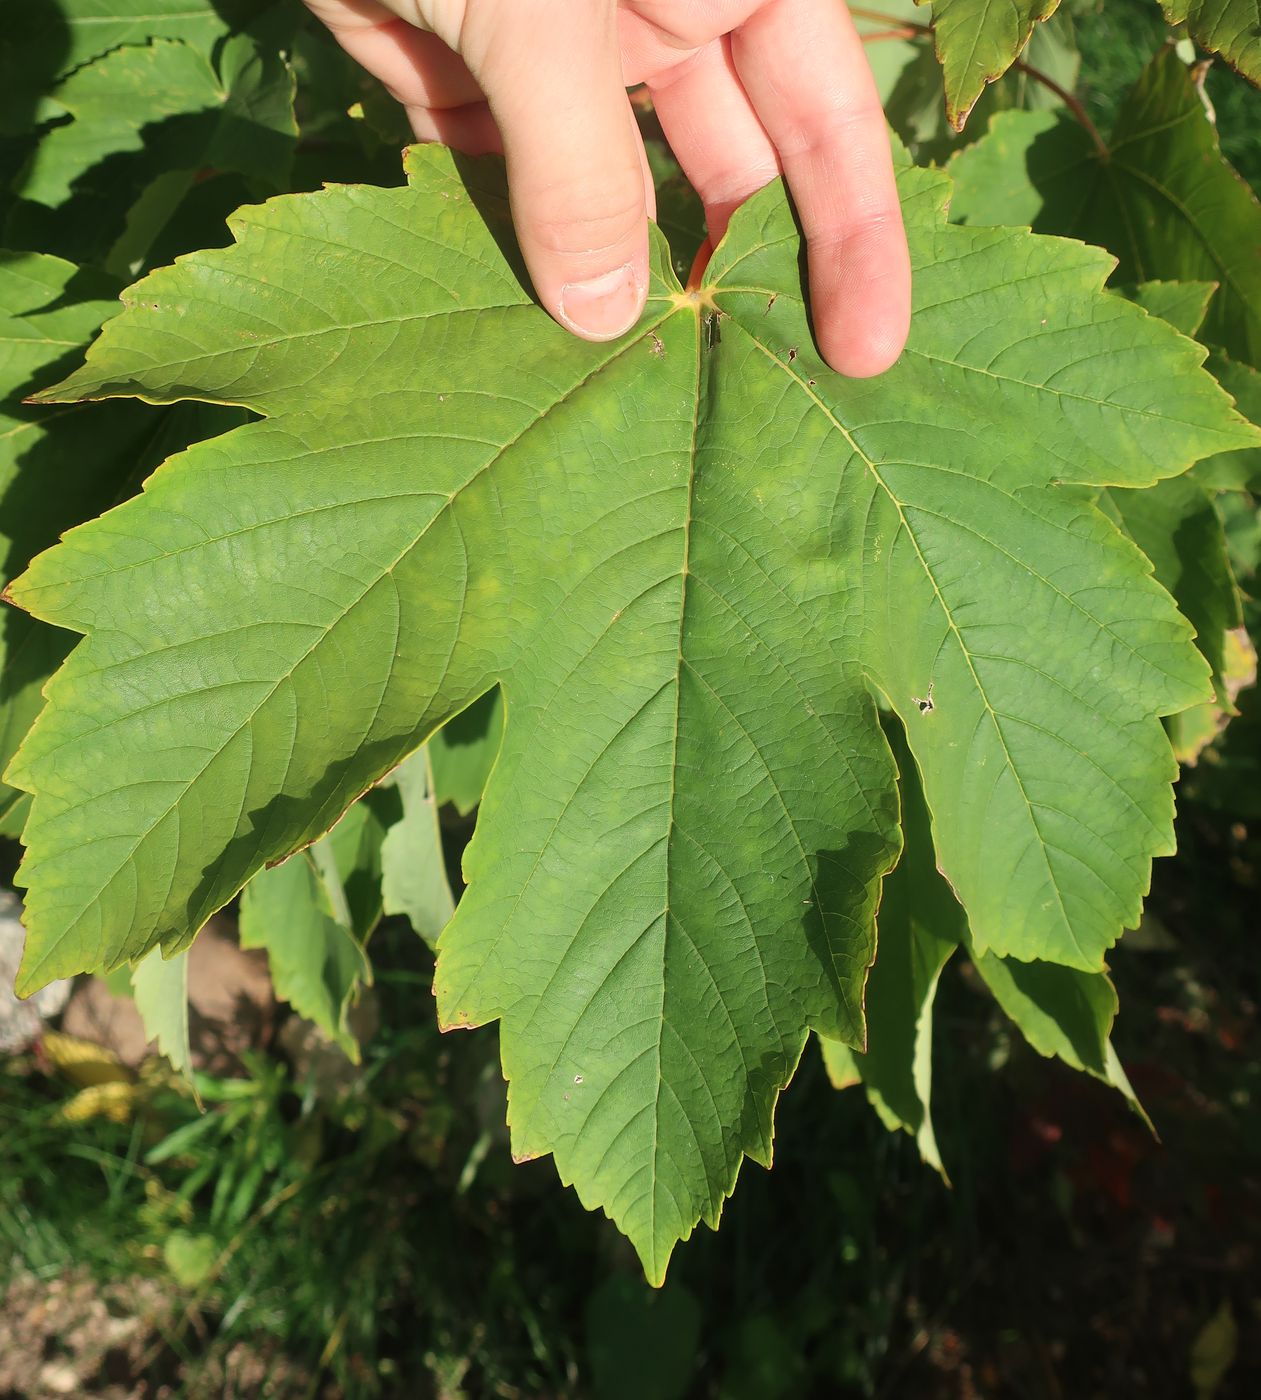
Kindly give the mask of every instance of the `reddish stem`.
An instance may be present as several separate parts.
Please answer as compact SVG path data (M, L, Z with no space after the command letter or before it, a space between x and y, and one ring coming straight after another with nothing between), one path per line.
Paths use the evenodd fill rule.
M702 280L713 253L713 245L707 236L696 254L686 282L685 291L697 291L702 285Z

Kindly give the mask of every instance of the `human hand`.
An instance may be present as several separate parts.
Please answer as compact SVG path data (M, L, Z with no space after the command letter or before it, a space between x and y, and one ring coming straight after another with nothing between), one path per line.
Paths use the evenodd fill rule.
M842 374L863 378L886 370L902 351L910 320L910 268L884 118L860 40L841 0L306 0L347 51L403 102L418 140L439 140L467 153L504 152L516 233L537 294L550 313L576 334L592 340L612 339L628 330L643 310L648 278L646 219L656 211L652 182L625 87L645 82L670 145L704 204L711 239L716 245L737 205L783 171L807 237L809 286L816 334L824 358Z

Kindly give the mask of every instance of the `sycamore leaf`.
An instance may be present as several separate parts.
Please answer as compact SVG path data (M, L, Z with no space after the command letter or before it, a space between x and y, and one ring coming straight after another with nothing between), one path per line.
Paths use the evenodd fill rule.
M1149 281L1118 290L1149 312L1167 321L1183 334L1192 337L1197 336L1206 317L1209 303L1218 286L1216 282L1190 281Z
M371 967L364 949L352 930L350 912L328 836L309 850L301 851L278 866L260 872L245 888L240 907L240 940L242 948L266 950L275 994L320 1028L357 1064L360 1046L348 1026L348 1013L361 986L371 982Z
M1207 746L1214 741L1229 722L1241 712L1237 704L1241 693L1256 685L1258 664L1257 652L1245 626L1239 626L1227 632L1223 640L1220 676L1214 699L1170 717L1166 722L1174 752L1181 764L1194 766Z
M1059 1058L1074 1069L1088 1073L1117 1089L1140 1115L1146 1118L1111 1043L1110 1034L1118 1005L1115 989L1106 973L1090 973L1042 962L1023 963L978 952L972 945L969 950L978 973L1027 1042L1040 1056Z
M397 792L383 786L374 788L353 804L328 835L326 847L318 844L317 852L326 852L332 863L331 883L340 888L345 902L346 924L359 942L365 945L385 912L383 892L384 845L390 831L403 815L403 805Z
M1198 646L1213 671L1214 685L1220 693L1227 633L1242 624L1241 602L1228 558L1222 522L1209 492L1196 479L1186 476L1165 480L1143 490L1112 489L1101 495L1101 507L1111 515L1153 563L1155 576L1173 596L1196 630Z
M151 38L175 38L193 44L206 55L226 34L257 17L273 0L56 0L56 4L30 3L10 7L0 48L0 133L23 135L36 118L46 118L50 113L40 108L40 101L56 79L124 44L142 43Z
M292 79L277 58L264 59L247 36L239 36L226 44L221 75L202 53L182 41L157 39L146 45L122 47L71 74L50 96L68 118L46 132L13 188L24 198L55 207L69 199L76 183L97 164L114 155L145 149L147 129L171 121L171 139L159 143L153 159L160 169L215 167L255 175L277 186L284 180L296 132L292 115Z
M384 906L387 913L405 915L418 935L432 948L451 917L455 906L446 871L438 819L431 759L437 737L405 761L392 778L401 801L401 815L386 834L381 853Z
M0 586L7 585L35 554L53 544L63 531L102 511L138 487L143 476L169 454L195 438L223 430L241 417L239 412L188 406L158 411L138 403L118 403L90 411L79 405L40 409L21 400L54 381L80 358L105 318L117 311L117 283L48 255L0 253L0 551ZM10 607L0 611L0 765L6 766L43 704L42 686L70 650L74 638ZM0 832L17 835L28 807L26 796L0 783Z
M1036 24L1054 13L1060 0L931 0L935 45L945 81L947 118L956 130L961 130L986 84L1002 76L1025 48Z
M1195 477L1204 485L1214 489L1261 491L1261 447L1214 455L1197 463L1193 469ZM1255 424L1261 425L1261 371L1248 364L1234 360L1221 350L1211 350L1206 366L1233 399L1242 415Z
M1189 72L1172 48L1152 60L1120 109L1105 158L1080 125L1059 113L1009 112L996 115L987 134L953 158L949 167L956 187L950 217L970 225L1030 225L1037 231L1075 237L1107 247L1120 260L1115 279L1120 283L1162 280L1218 282L1202 330L1204 340L1251 364L1261 366L1261 209L1255 194L1221 156L1216 131Z
M1261 7L1256 0L1159 0L1169 24L1187 23L1189 33L1199 46L1208 52L1219 54L1232 66L1255 84L1261 87Z
M1200 367L1203 350L1101 286L1111 260L1074 243L946 224L941 176L907 169L900 176L916 274L916 310L907 354L878 380L842 380L814 352L800 279L801 235L779 182L740 209L697 291L681 290L659 237L645 318L616 344L578 342L540 311L521 283L500 163L414 149L405 190L336 187L238 213L233 248L203 252L142 281L60 397L214 398L268 416L168 462L143 494L40 557L9 592L34 614L84 634L9 774L34 796L21 879L30 891L24 985L184 943L260 867L320 836L352 800L496 682L504 690L505 732L464 863L468 889L440 941L435 991L445 1027L500 1021L514 1152L553 1155L561 1176L630 1234L653 1280L699 1218L714 1225L745 1154L769 1162L773 1107L812 1029L858 1045L879 885L899 846L895 769L871 697L880 691L903 722L932 813L937 859L967 910L977 946L1092 969L1139 910L1153 855L1171 850L1173 758L1157 717L1205 697L1207 669L1149 565L1088 498L1098 486L1146 484L1257 437Z
M851 11L877 86L887 121L906 142L915 144L920 163L943 163L960 142L960 133L947 110L944 69L934 47L933 30L920 34L909 28L905 38L896 37L890 22L906 21L913 25L922 18L921 0L882 0L879 9ZM1080 66L1071 19L1061 7L1049 21L1035 24L1021 56L1026 63L1068 91L1075 89ZM1011 108L1047 108L1061 105L1061 100L1044 84L1017 68L1009 68L1004 75L986 84L966 120L982 130L994 112ZM878 35L879 42L867 42Z
M431 739L429 749L433 793L438 804L451 803L461 815L469 815L479 803L500 746L503 726L502 696L496 688L444 725Z
M876 1112L891 1131L900 1128L914 1136L923 1159L944 1174L932 1123L930 1105L932 1070L932 1008L941 971L959 943L966 937L963 911L934 865L929 818L913 763L900 734L889 734L899 765L905 847L897 867L886 879L878 917L878 954L866 988L867 1050L861 1053L833 1040L822 1040L825 1065L835 1088L861 1081Z
M191 189L210 173L233 172L275 190L285 186L297 132L293 113L294 77L279 54L243 33L226 40L213 61L191 44L167 39L116 49L70 74L50 95L63 118L44 133L12 187L21 200L8 215L8 241L57 251L82 261L102 260L124 272L138 266Z
M153 949L131 971L132 994L148 1039L156 1042L159 1051L179 1074L191 1079L192 1067L190 1040L188 990L188 953L185 949L166 960L159 949Z

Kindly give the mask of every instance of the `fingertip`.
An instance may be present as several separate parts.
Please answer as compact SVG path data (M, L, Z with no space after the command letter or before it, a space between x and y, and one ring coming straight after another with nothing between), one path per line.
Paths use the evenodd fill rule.
M555 310L556 319L573 333L588 341L603 342L617 339L631 329L640 319L646 302L646 250L643 258L634 258L608 272L562 285Z
M820 350L828 364L838 373L848 378L863 379L879 376L895 366L906 346L909 330L909 319L883 314L864 322L855 317L843 317L819 335Z
M559 324L586 341L617 340L638 321L645 305L648 282L648 232L649 186L644 153L626 97L613 6L565 4L569 34L564 46L553 42L547 26L530 17L531 6L508 6L494 36L494 48L478 71L503 138L512 216L523 258L538 299Z
M810 251L809 265L816 335L822 354L832 368L849 378L870 378L886 372L897 362L909 338L911 310L911 271L900 215L891 220L882 220L833 245Z

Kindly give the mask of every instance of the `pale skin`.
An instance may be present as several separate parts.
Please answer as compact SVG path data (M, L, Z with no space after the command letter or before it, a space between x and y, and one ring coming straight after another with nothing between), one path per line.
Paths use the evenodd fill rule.
M711 240L718 243L735 208L781 172L786 177L807 238L810 298L818 347L835 370L852 377L876 376L894 364L906 341L910 311L910 268L883 113L860 40L842 0L306 0L351 56L379 79L405 107L418 140L443 142L472 155L494 150L505 154L515 229L539 300L562 325L589 341L614 339L630 328L642 312L648 281L647 221L655 212L654 191L625 88L645 83L671 147L704 203Z

